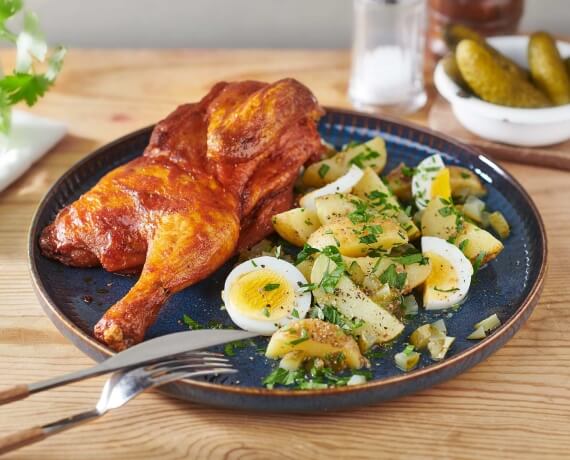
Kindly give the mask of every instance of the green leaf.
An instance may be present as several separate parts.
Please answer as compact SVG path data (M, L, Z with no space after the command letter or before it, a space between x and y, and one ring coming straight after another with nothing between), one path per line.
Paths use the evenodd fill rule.
M8 19L13 16L21 10L23 6L23 0L0 0L0 22L4 22Z
M9 19L19 12L22 8L23 4L22 0L0 0L0 39L11 42L11 43L15 43L17 39L16 35L8 29L5 23Z
M411 254L402 256L394 258L392 259L404 265L410 265L415 264L426 265L430 260L426 257L425 257L420 253Z
M297 265L304 261L314 254L320 252L320 250L312 247L309 245L305 243L303 248L302 249L298 254L296 260L296 265Z
M271 291L278 289L280 287L280 283L267 283L263 288L263 290L268 292Z
M189 328L193 330L197 330L205 328L199 323L188 315L184 313L182 321Z
M407 272L398 273L395 264L391 264L379 277L380 282L387 284L392 288L400 290L404 287L407 277Z
M23 29L18 36L16 41L17 53L15 71L18 74L31 72L32 68L33 58L41 62L45 60L48 48L43 34L40 29L38 17L33 12L26 12L24 18Z
M5 76L0 82L0 89L6 93L11 105L13 105L21 101L25 101L29 107L30 106L34 105L37 101L39 97L43 96L51 84L43 75L37 75L25 73L23 74L16 74Z
M325 176L328 172L330 170L330 166L326 164L322 164L319 169L318 172L318 174L321 179L325 177Z

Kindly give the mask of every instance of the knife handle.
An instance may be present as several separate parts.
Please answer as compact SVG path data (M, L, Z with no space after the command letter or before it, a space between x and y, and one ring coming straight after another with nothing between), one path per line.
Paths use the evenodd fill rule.
M30 395L30 391L28 385L20 384L21 385L16 385L7 389L0 390L0 405L6 404L15 401L21 400L26 398Z
M9 452L45 439L47 435L42 427L35 427L26 429L10 435L0 438L0 455L2 455Z

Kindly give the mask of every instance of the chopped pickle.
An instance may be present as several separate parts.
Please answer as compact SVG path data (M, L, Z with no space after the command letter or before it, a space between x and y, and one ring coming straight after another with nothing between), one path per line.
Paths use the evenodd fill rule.
M489 215L489 223L495 232L499 235L501 239L507 238L510 234L510 227L507 221L502 213L497 210Z
M501 325L501 322L497 315L498 314L494 314L490 316L481 321L474 325L474 328L477 329L481 327L483 328L485 332L487 332L495 329Z
M477 328L468 336L467 335L467 339L472 340L480 340L486 337L486 333L484 328L481 326Z
M443 336L441 337L432 338L428 343L428 348L432 360L438 361L443 359L447 353L449 349L455 340L454 337Z

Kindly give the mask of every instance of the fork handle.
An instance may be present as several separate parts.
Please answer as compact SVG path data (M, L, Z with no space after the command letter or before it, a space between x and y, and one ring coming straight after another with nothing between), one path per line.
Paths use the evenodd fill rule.
M28 385L20 384L21 385L16 385L7 389L0 390L0 405L6 404L15 401L19 400L24 399L30 395L30 391Z
M47 434L42 427L37 426L32 428L26 429L0 438L0 455L2 455L25 446L29 445L47 438Z
M48 437L97 418L103 415L98 411L95 409L83 412L70 417L64 418L52 423L23 430L0 438L0 455L2 455L28 445L41 441Z

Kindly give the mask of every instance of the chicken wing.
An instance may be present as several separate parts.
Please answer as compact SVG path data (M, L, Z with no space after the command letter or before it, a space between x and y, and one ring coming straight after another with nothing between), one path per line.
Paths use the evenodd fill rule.
M182 105L155 127L149 144L142 156L108 173L89 191L59 212L53 223L45 228L39 241L43 254L70 266L87 267L100 266L111 272L140 272L140 277L127 295L109 309L95 327L95 336L114 350L121 350L143 340L145 332L155 320L161 308L171 295L210 275L240 248L251 246L272 231L271 216L290 207L293 199L292 186L301 165L319 157L322 149L316 125L322 111L311 92L296 80L286 79L272 84L251 81L217 84L199 103Z

